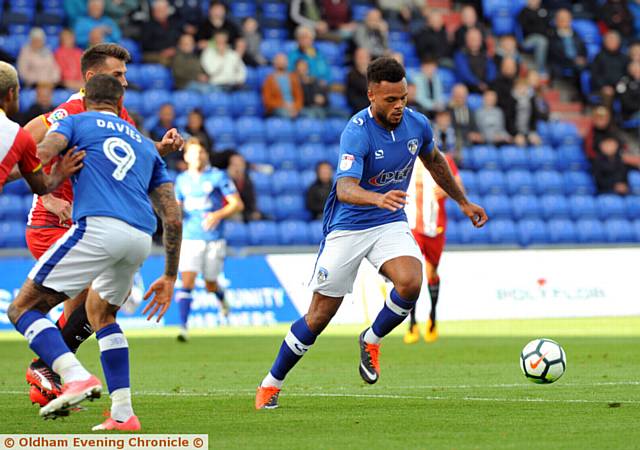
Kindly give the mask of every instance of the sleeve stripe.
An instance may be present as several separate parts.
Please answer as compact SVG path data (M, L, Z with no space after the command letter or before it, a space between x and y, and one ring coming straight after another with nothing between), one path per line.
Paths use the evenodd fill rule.
M48 122L47 117L46 119L45 115L41 115L40 117L41 117L44 123L48 130L50 128L50 124Z
M35 173L41 170L42 168L42 163L40 163L33 169L32 173Z

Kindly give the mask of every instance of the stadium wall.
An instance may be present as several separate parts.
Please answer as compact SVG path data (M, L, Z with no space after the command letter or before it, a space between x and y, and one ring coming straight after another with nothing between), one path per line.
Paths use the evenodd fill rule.
M640 315L640 303L636 289L637 263L640 259L640 248L605 248L597 249L454 251L445 252L441 262L440 273L442 284L438 313L441 320L582 317ZM215 299L204 292L204 281L198 280L191 319L193 327L215 327L225 324L236 326L266 325L293 321L306 311L311 296L306 286L313 271L316 254L305 253L238 256L227 259L221 283L226 286L232 314L226 319L220 314ZM346 297L334 323L364 323L372 320L380 309L388 288L370 264L364 263L361 268L352 294ZM20 256L0 257L0 330L12 330L6 315L7 308L33 265L32 258ZM179 324L178 308L173 304L162 323L147 322L140 314L141 308L133 315L121 313L119 319L125 328L143 328ZM147 286L163 271L163 256L151 256L140 271ZM424 319L429 308L428 293L424 290L418 305L418 317ZM55 320L59 309L51 314Z

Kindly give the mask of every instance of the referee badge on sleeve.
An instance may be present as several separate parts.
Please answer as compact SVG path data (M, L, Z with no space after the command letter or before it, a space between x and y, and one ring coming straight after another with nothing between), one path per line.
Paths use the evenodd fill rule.
M339 168L344 171L349 170L352 166L355 159L353 155L349 154L343 154L340 163Z

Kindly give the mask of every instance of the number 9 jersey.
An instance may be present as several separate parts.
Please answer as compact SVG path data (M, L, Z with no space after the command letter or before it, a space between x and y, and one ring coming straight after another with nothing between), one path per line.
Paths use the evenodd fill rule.
M166 170L166 165L158 153L152 141L143 136L129 123L112 113L93 111L67 117L57 122L50 128L49 133L58 133L66 137L69 142L68 147L86 151L83 169L72 178L74 194L73 222L88 216L101 216L119 219L148 234L154 234L156 227L156 218L147 194L162 184L171 182Z

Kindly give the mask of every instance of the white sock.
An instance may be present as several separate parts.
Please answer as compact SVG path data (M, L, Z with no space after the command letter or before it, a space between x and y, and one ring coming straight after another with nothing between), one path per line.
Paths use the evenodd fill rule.
M271 372L268 372L268 373L264 379L261 384L261 387L274 387L281 388L284 380L279 380L272 376Z
M131 393L130 388L120 388L111 393L110 396L112 401L111 412L111 418L119 422L125 422L134 414L131 401Z
M369 327L365 333L363 340L367 343L370 344L378 344L380 343L382 338L379 337L373 332L371 327Z
M70 352L67 352L54 360L52 364L52 369L61 376L65 383L77 381L87 380L91 375L81 364L74 354Z

